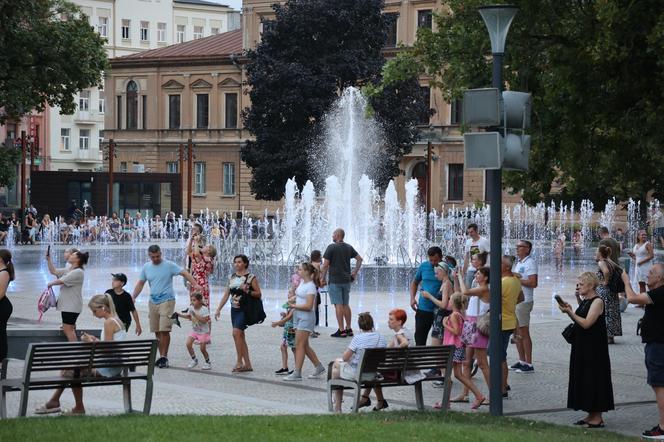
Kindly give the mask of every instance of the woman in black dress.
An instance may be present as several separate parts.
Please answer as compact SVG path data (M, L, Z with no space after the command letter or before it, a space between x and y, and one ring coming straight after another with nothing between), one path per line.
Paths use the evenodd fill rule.
M574 333L571 348L567 407L576 410L585 410L588 414L584 418L576 422L575 425L582 425L588 428L604 428L602 413L614 409L614 405L606 325L604 314L604 302L598 295L596 291L599 281L596 275L590 272L585 272L579 276L577 286L579 295L582 299L578 308L574 311L569 303L559 308L574 321Z
M7 331L8 320L12 313L13 307L7 296L8 285L14 278L14 270L11 253L5 249L0 249L0 361L4 360L7 356L8 352Z

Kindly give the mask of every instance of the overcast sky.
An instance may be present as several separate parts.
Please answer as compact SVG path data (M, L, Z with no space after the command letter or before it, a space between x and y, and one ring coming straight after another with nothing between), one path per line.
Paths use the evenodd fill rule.
M241 10L242 4L242 0L208 0L211 1L227 5L237 10Z

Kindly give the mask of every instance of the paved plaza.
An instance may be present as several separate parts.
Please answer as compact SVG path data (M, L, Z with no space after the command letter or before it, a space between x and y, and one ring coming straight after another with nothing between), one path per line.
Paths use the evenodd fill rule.
M250 327L247 336L254 373L231 374L235 359L228 305L219 321L212 324L213 343L209 348L213 369L207 372L186 369L189 359L183 343L190 330L190 323L184 320L182 329L174 328L169 356L171 369L156 369L152 412L160 414L200 414L223 415L327 413L324 379L309 381L306 377L313 367L305 360L303 382L288 383L272 373L280 367L281 329L270 328L269 322L279 318L279 307L285 300L286 292L267 288L263 292L268 318L264 324ZM559 334L570 319L562 317L554 306L552 297L555 292L573 303L574 276L583 270L594 270L592 263L571 265L566 263L562 276L546 263L540 268L540 285L536 292L531 331L534 343L534 374L510 373L511 394L504 406L505 414L569 425L582 414L565 409L568 379L569 346ZM652 391L646 384L642 345L635 333L637 320L642 316L642 310L630 307L622 316L624 336L616 339L617 344L610 347L616 410L605 415L608 430L637 435L657 422L657 409ZM37 324L36 300L50 278L42 261L37 258L40 247L14 249L17 277L8 294L15 308L9 327L58 327L60 318L56 311L46 312L43 323ZM408 307L407 281L403 281L403 289L395 293L379 292L351 293L352 312L371 311L381 331L388 336L387 313L392 307ZM87 298L110 287L110 272L125 272L130 280L126 290L131 292L140 270L139 264L147 255L141 245L133 260L87 267L84 294ZM85 389L84 399L88 415L123 414L122 394L119 386ZM321 337L312 340L312 345L323 362L339 357L351 339L335 339L328 336L336 329L332 306L329 306L329 328L321 327ZM415 409L413 388L389 388L385 393L391 409ZM31 392L28 409L30 414L49 397L49 392ZM425 403L430 406L441 397L442 391L425 382ZM139 298L138 308L144 329L147 328L147 288ZM101 327L86 308L79 319L79 327ZM187 307L187 295L179 277L175 286L178 293L178 309ZM11 393L8 408L10 416L16 416L19 394ZM221 295L221 285L212 286L213 305L215 309ZM135 407L142 401L141 383L133 388ZM73 406L72 394L67 391L63 397L63 407ZM510 363L516 362L516 348L511 345L508 357ZM21 363L13 363L10 375L20 375ZM469 404L451 404L454 410L469 411ZM474 379L484 393L488 391L480 375ZM408 327L414 328L414 316L409 309ZM459 384L455 380L452 395L458 394ZM61 247L53 252L61 260ZM324 322L324 306L321 304L321 317ZM102 252L93 248L91 254ZM478 412L488 412L487 406ZM344 410L350 407L348 400Z

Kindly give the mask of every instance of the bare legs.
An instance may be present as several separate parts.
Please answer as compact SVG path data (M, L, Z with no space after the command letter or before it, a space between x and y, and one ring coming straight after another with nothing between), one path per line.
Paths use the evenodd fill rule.
M191 336L187 338L186 343L186 347L190 356L195 359L195 352L193 346L195 339ZM200 342L200 350L206 362L207 361L209 360L209 355L206 348L207 347L207 343Z
M664 429L664 387L652 387L655 393L659 414L659 424L660 428Z
M519 357L519 360L527 363L532 365L532 342L528 326L523 327L518 327L518 334L520 338L515 340L518 353Z
M347 329L352 329L351 324L352 314L351 309L349 305L334 304L336 317L338 324L338 328L340 331L344 331ZM345 320L345 326L343 325Z
M316 368L320 365L320 361L314 351L311 347L309 341L310 332L303 330L296 330L295 365L296 374L301 372L304 362L305 354Z
M482 372L487 388L489 387L489 369L487 353L487 349L473 348L467 347L466 352L466 360L463 364L464 372L469 379L473 379L471 375L473 358L477 360L478 367ZM464 386L463 393L455 399L462 399L467 397L469 393L469 389Z
M155 335L158 342L158 346L159 352L161 357L167 358L169 348L170 344L170 331L162 331L160 332L155 332Z
M249 358L249 354L248 347L246 342L244 330L233 328L233 337L236 350L237 359L236 364L236 368L244 368L248 370L252 369L251 363Z

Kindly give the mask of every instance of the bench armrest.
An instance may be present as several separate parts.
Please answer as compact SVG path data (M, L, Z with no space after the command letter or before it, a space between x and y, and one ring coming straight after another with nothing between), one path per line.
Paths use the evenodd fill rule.
M2 362L0 370L0 379L6 379L8 366L10 360L13 361L22 361L21 359L11 358L4 358Z

